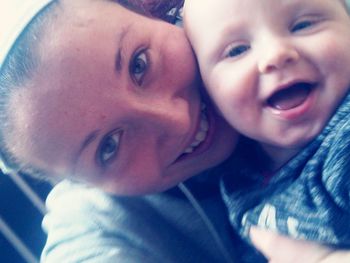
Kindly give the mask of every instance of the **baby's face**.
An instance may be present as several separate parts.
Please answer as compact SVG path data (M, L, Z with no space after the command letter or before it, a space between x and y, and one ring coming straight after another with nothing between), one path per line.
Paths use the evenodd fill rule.
M185 27L198 58L202 75L208 91L226 119L240 132L269 146L285 148L296 150L316 136L323 128L348 90L350 79L350 20L342 1L328 0L216 0L187 0L185 8Z

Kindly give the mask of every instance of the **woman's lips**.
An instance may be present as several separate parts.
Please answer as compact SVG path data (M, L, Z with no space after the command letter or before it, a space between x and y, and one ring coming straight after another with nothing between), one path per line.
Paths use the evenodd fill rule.
M199 124L198 126L192 142L175 161L176 162L195 154L200 151L200 150L205 143L208 137L209 132L209 128L208 113L205 104L202 104L201 107L200 119Z
M206 113L206 108L204 104L202 104L201 109L200 119L200 123L196 134L193 141L184 151L184 153L191 153L206 139L208 130L209 129L209 125Z

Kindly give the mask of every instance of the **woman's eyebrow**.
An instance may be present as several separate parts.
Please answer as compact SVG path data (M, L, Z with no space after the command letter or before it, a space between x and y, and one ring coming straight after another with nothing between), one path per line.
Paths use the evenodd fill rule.
M98 136L100 132L100 130L95 130L91 132L85 137L85 138L80 145L79 149L75 155L74 154L73 163L73 167L76 167L75 166L78 161L80 157L80 156L87 147L95 141ZM72 169L74 170L76 168L74 168Z
M118 48L115 59L115 69L118 74L122 71L123 65L123 56L122 54L124 45L123 44L125 37L129 31L129 26L124 28L123 28L121 33L118 36Z

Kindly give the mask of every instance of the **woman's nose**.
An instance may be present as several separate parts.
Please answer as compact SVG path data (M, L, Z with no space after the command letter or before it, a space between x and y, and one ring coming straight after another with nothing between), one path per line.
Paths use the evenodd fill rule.
M285 40L281 39L276 39L265 45L260 52L261 54L259 59L258 66L260 73L269 73L273 71L282 69L287 66L296 62L299 58L299 54L296 48L292 44Z
M138 114L143 124L152 130L157 129L171 130L175 133L182 133L187 130L191 123L189 111L189 104L184 100L180 98L179 99L169 100L165 100L161 102L155 103L150 103L139 109Z

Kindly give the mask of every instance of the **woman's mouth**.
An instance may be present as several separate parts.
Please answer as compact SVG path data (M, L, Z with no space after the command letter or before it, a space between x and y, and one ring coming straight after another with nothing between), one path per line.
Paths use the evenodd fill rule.
M182 160L190 155L195 152L200 152L199 148L204 148L199 146L204 145L206 140L208 136L209 127L209 123L207 113L206 105L202 103L201 107L200 120L196 133L192 142L183 152L175 161L176 162Z
M194 141L184 150L184 154L192 153L202 142L206 139L209 127L208 119L206 113L206 108L205 104L202 104L201 109L200 119L200 123L196 134L194 138Z

